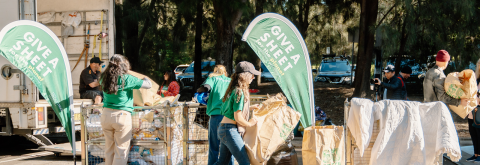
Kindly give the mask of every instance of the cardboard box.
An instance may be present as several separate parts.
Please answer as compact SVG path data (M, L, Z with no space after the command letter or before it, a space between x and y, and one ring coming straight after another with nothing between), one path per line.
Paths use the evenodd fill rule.
M129 70L128 73L129 74L134 76L140 79L147 78L152 82L152 88L148 89L134 89L133 92L134 101L134 105L141 106L147 105L148 106L152 106L155 102L155 100L157 100L162 97L158 95L157 92L160 86L151 79L144 75Z

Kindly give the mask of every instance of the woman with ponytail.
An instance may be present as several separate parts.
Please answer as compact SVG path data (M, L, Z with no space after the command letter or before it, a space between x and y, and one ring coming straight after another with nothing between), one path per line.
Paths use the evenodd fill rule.
M131 114L133 110L133 89L138 89L142 88L149 89L152 85L149 79L145 78L142 80L128 74L127 73L130 68L129 62L123 55L115 54L110 59L109 64L100 78L104 99L103 112L101 116L101 123L105 139L105 164L108 165L127 164L130 141L132 137L132 123Z
M208 161L208 165L213 165L218 160L220 141L218 137L217 130L221 122L224 117L221 113L221 109L223 104L222 98L224 97L225 93L228 88L231 81L226 70L225 66L221 65L215 65L214 72L210 74L201 87L197 89L197 92L209 92L206 113L210 118L208 126L208 138L209 146ZM230 165L233 165L233 156L230 160Z
M239 165L249 165L250 163L241 134L244 132L244 127L251 127L256 125L257 121L254 117L248 121L248 113L251 108L257 108L254 106L250 107L249 89L249 85L255 77L255 75L260 75L259 71L255 70L253 64L243 61L238 63L235 69L235 73L231 77L231 81L223 98L223 105L221 109L221 115L224 116L217 130L218 137L220 140L220 153L218 161L214 164L221 165L225 165L230 163L231 157L233 154Z

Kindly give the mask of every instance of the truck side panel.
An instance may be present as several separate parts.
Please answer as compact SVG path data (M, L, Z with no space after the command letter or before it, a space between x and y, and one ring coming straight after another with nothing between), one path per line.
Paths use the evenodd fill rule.
M66 4L64 0L41 0L37 5L38 13L50 11L56 11L56 17L55 22L44 24L49 28L60 38L67 52L70 64L72 70L85 47L85 41L89 39L90 47L88 51L89 56L87 60L87 67L90 60L94 55L98 57L100 52L102 52L102 60L107 62L109 58L114 52L114 29L113 20L114 0L88 0L76 1L70 0ZM74 31L73 35L67 38L62 38L61 36L63 28L60 23L63 18L61 17L61 13L67 11L77 11L81 13L82 17L82 22ZM81 71L85 68L85 56L84 54L77 66L72 72L72 78L74 94L75 99L81 98L78 92ZM102 50L99 52L100 40L96 39L96 46L93 50L94 36L102 31L108 33L107 37L102 39ZM90 37L88 38L84 36L88 31L88 24L90 24ZM103 23L103 27L101 27L101 14L104 9ZM94 53L92 56L92 48Z

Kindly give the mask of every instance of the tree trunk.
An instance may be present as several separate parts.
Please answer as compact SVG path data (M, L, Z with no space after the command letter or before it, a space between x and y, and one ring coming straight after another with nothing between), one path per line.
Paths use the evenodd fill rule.
M372 56L374 48L374 31L370 30L369 28L376 25L376 21L378 12L378 0L374 0L370 1L366 0L362 0L361 7L360 29L359 44L359 49L357 59L358 63L357 64L357 69L355 73L355 89L352 97L358 97L365 98L367 94L367 90L369 90L370 69L372 60Z
M397 58L396 57L395 68L396 74L399 74L401 69L401 62L405 53L405 49L406 43L408 36L407 32L406 31L406 26L407 22L408 14L407 14L402 25L402 29L400 43L400 47L398 53L399 51Z
M299 13L298 12L299 16L298 20L299 22L298 28L303 38L306 39L307 32L309 25L309 21L308 19L310 7L313 5L313 0L306 0L305 4L299 4L299 8L301 9Z
M263 14L263 12L265 0L256 0L255 3L255 17L259 16L259 15ZM251 58L254 65L260 72L262 71L261 68L261 61L257 55L255 53ZM261 75L258 75L256 78L256 80L252 81L251 86L251 88L256 89L258 89L258 87L261 83Z
M125 56L129 58L128 59L131 65L131 69L135 71L139 72L142 70L142 66L139 62L139 54L138 49L139 51L138 38L138 20L132 17L127 17L135 15L135 11L140 9L140 0L125 0L123 5L124 9L124 15L127 16L124 20L124 25L126 34L125 45L130 45L125 47Z
M232 72L233 66L233 55L232 57L233 51L233 43L235 28L239 21L242 14L242 10L240 7L230 4L239 3L246 3L246 0L234 0L237 2L232 1L214 0L213 2L215 11L217 32L216 51L216 64L221 64L225 66L229 76Z
M198 0L197 3L197 10L195 22L195 26L196 30L195 35L195 55L194 76L194 89L193 87L194 93L198 87L199 88L202 82L202 73L201 69L202 51L202 30L203 6L203 0Z

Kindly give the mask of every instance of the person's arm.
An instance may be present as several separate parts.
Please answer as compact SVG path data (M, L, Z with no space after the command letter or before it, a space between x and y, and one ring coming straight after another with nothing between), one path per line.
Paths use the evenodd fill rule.
M149 79L145 77L143 80L143 82L141 88L146 89L150 89L152 87L152 83L151 83L150 79Z
M394 90L398 89L402 87L402 85L400 81L400 80L395 77L392 77L390 81L391 81L391 83L387 83L381 82L380 85L381 86L388 89L393 90Z
M434 81L433 82L434 91L436 95L438 100L443 102L444 103L448 105L452 105L457 106L461 104L461 99L457 99L450 96L446 93L444 86L445 78L440 78Z
M94 79L93 82L89 83L89 86L92 88L94 88L100 85L98 81L96 80L98 79Z
M166 96L177 96L175 95L179 94L180 87L179 86L177 82L176 81L172 81L169 85L168 90L163 93L165 97Z
M88 73L84 71L81 75L81 80L79 81L83 81L86 84L92 88L94 88L100 85L98 81L98 80L93 78L93 75L90 75L93 73Z
M198 93L207 92L209 92L211 90L211 86L215 83L214 80L214 78L210 77L208 77L205 81L197 90Z
M248 127L252 127L253 126L257 123L257 120L253 117L247 122L243 116L243 114L241 110L237 110L234 114L235 121L241 125Z
M211 86L207 84L203 84L205 85L200 86L197 90L198 93L207 92L209 92L211 90Z

